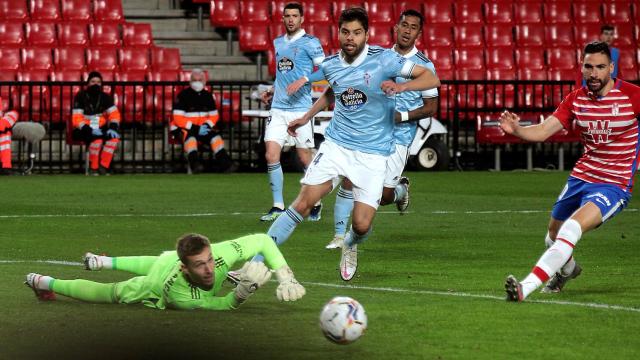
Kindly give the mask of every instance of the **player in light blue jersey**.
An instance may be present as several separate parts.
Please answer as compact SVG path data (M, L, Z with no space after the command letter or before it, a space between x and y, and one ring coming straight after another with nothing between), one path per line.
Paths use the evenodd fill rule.
M410 91L397 94L395 100L395 126L393 134L395 141L395 151L387 161L386 175L380 205L395 204L402 215L407 210L409 203L409 179L401 176L409 155L409 147L417 131L417 120L432 116L437 111L438 97L438 89L430 89L423 91ZM423 16L420 12L413 10L406 10L401 15L394 29L396 36L396 43L392 49L405 58L419 65L426 67L435 73L434 64L414 46L416 41L421 34L424 21ZM345 179L338 190L334 210L334 239L325 247L329 249L340 248L343 244L347 226L353 206L353 198L352 185L349 180ZM396 82L405 82L406 78L398 77Z
M283 173L280 161L281 150L285 144L295 144L298 156L305 169L311 160L314 141L312 125L310 124L300 130L300 136L293 138L287 134L287 125L293 120L301 117L312 105L310 84L306 85L301 91L291 96L287 95L286 89L288 85L299 78L311 74L315 66L319 65L324 60L324 53L318 39L305 33L301 26L303 22L303 7L298 3L287 3L283 11L283 21L286 33L274 39L274 44L276 60L276 76L273 97L271 103L271 112L266 124L264 137L266 148L266 159L273 200L273 206L266 214L261 217L261 221L272 221L284 212L283 187ZM318 202L311 211L309 219L315 221L320 220L322 204Z
M326 107L331 99L335 100L334 116L325 134L325 139L301 181L302 185L299 195L285 213L274 222L268 232L277 244L285 242L317 201L332 191L342 178L349 178L353 184L354 205L352 226L345 240L340 263L340 277L346 281L352 279L357 269L357 245L369 236L373 220L382 194L387 158L395 149L393 134L395 107L395 94L407 91L420 91L437 87L441 84L433 72L389 50L366 44L368 37L368 16L363 8L351 8L342 11L339 21L339 37L341 52L324 60L312 78L324 77L331 87L301 118L289 123L289 134L296 135L300 127L306 125L318 112ZM398 77L412 78L414 80L400 83L393 82Z

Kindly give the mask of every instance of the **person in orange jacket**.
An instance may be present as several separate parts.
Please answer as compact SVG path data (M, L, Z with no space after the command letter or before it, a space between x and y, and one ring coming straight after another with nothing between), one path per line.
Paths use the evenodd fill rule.
M0 98L0 160L1 166L0 171L0 175L10 175L12 166L11 159L11 143L12 129L18 119L18 113L15 111L8 111L5 113L1 110L3 109L2 102L2 98Z
M93 71L88 76L86 89L82 90L75 96L72 117L72 123L73 129L72 136L74 140L81 140L89 146L89 155L90 171L92 175L108 175L115 150L120 140L119 126L121 121L121 115L114 103L113 98L102 91L102 77L99 72Z

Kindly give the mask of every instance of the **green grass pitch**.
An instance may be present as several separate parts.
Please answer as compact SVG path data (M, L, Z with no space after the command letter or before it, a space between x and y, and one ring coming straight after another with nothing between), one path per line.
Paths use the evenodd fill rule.
M265 359L640 359L640 261L640 227L637 201L603 227L583 237L574 254L584 270L581 277L569 283L562 294L533 294L528 302L517 304L504 302L503 281L510 272L520 279L527 274L544 249L543 240L550 209L568 173L505 173L455 172L447 173L412 173L410 214L399 216L393 207L383 207L374 222L374 233L361 248L358 276L350 283L341 282L337 270L340 253L323 249L333 234L333 208L335 193L328 196L320 223L302 223L281 249L299 280L306 286L307 295L297 303L279 303L275 296L275 283L268 284L238 310L230 312L185 312L152 310L140 305L100 305L84 303L59 296L55 302L39 302L22 283L27 272L37 272L61 278L79 277L106 282L128 279L126 272L85 272L79 265L45 262L49 260L78 263L84 251L122 255L153 255L172 248L177 237L186 232L201 232L217 242L250 233L266 232L269 225L257 220L270 206L271 198L265 174L202 175L144 175L103 177L59 176L3 177L0 205L0 359L198 358ZM318 328L318 317L323 304L336 295L352 296L363 304L370 320L367 334L353 345L341 346L326 341ZM285 200L290 203L298 191L300 174L285 174Z

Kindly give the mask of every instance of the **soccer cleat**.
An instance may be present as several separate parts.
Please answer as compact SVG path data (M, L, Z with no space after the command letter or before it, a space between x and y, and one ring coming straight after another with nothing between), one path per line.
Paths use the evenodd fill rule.
M505 288L507 296L506 301L521 302L524 300L524 294L523 296L522 286L518 280L512 275L509 275L505 282Z
M342 252L340 264L340 275L343 281L350 281L355 275L357 271L357 244L350 246L342 245Z
M90 252L87 252L83 257L83 261L85 268L85 270L97 271L102 269L103 265L101 260L99 256L94 254Z
M580 266L576 262L574 269L571 274L567 276L563 276L560 272L556 273L547 283L540 292L544 293L557 293L561 291L568 281L577 277L581 274L582 270Z
M333 239L330 243L325 246L326 249L337 249L342 247L344 242L344 236L339 235L335 235Z
M260 221L263 221L268 222L273 221L279 216L286 211L277 207L272 207L265 215L261 216Z
M400 185L405 187L405 196L400 199L399 198L396 202L396 206L401 215L405 214L408 208L410 203L409 190L410 183L408 178L406 177L401 177L399 181Z
M38 299L44 301L48 301L55 300L56 297L54 292L50 290L43 290L38 287L42 275L34 273L29 273L26 277L26 281L23 283L33 290L35 294Z
M316 205L312 208L308 217L308 220L316 222L321 220L321 214L323 206L321 202L320 204Z

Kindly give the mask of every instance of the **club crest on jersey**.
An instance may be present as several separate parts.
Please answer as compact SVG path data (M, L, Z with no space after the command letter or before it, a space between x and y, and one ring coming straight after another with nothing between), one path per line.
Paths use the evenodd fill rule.
M601 120L603 121L597 120L599 121L588 121L588 127L587 134L592 136L593 141L595 144L604 143L609 143L609 136L612 131L609 127L610 121L608 120Z
M619 105L616 103L614 103L612 107L612 112L613 116L617 116L619 113Z
M294 68L294 62L286 57L283 57L283 58L279 60L277 65L278 69L279 72L283 73L287 73L293 70Z
M343 106L348 110L356 110L362 107L367 102L367 98L366 94L359 90L350 87L345 91L340 94L340 100Z

